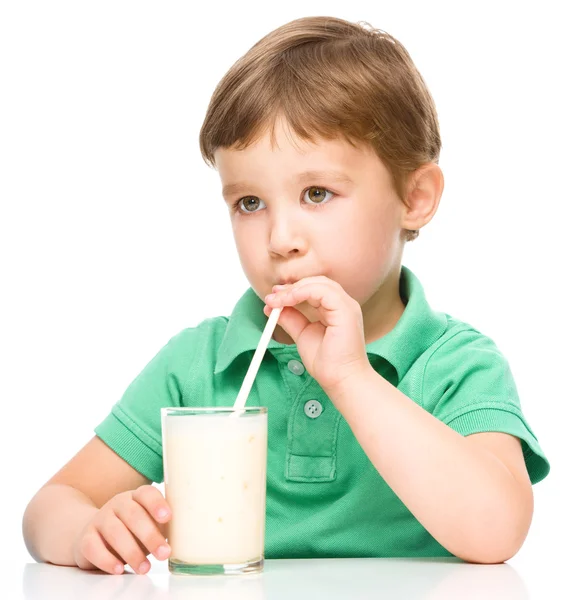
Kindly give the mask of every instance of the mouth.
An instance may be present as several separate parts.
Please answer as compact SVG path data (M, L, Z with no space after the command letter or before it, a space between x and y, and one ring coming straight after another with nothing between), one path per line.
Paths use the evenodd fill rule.
M293 284L300 280L297 278L289 278L285 279L280 279L273 285L282 285Z

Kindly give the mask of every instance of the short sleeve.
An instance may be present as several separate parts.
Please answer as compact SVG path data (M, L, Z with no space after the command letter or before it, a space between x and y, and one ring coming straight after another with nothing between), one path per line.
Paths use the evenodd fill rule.
M520 439L526 465L532 485L539 482L549 473L550 465L534 433L523 414L516 385L508 362L492 340L475 330L467 330L457 333L441 345L431 356L425 368L423 382L423 405L430 413L463 436L490 431L507 433Z
M130 384L120 399L112 408L110 413L94 430L97 436L128 463L150 480L160 483L163 479L161 416L161 407L181 406L184 386L191 361L190 354L190 328L172 337L143 368Z

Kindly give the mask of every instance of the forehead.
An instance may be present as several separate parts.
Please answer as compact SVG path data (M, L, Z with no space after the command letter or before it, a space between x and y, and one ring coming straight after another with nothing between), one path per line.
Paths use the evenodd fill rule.
M311 140L302 139L282 121L277 121L274 129L268 128L248 146L242 150L234 147L226 148L218 148L215 152L215 165L222 179L237 178L241 173L281 167L285 170L338 170L355 171L376 155L368 145L360 145L356 148L343 138L327 139L316 137Z

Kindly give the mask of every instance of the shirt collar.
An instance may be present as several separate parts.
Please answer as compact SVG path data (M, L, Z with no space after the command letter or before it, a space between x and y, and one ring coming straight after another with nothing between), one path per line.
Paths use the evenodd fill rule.
M443 313L433 311L427 302L422 284L409 268L402 266L400 276L400 296L406 304L404 312L392 330L380 338L366 345L367 354L372 354L380 357L387 361L395 368L400 382L417 358L445 332L447 325L447 316ZM218 350L214 375L218 374L225 370L241 353L255 351L268 318L263 311L264 303L250 287L243 295L234 307ZM297 353L296 343L290 346L271 339L266 349L293 349Z

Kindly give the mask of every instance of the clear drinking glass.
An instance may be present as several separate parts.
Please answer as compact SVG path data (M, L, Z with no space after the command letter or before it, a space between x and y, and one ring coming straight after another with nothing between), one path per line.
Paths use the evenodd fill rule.
M266 407L247 407L237 412L231 407L177 408L161 408L164 479L166 499L171 509L172 517L168 524L168 541L172 551L169 560L169 571L175 574L220 574L253 573L263 570L265 517L268 416Z

